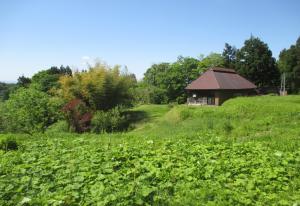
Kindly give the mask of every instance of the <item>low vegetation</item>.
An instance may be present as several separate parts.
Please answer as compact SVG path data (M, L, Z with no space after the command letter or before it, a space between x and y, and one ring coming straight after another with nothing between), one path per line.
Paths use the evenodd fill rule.
M4 151L0 149L0 205L7 205L161 205L300 205L300 129L300 96L279 97L275 96L262 96L260 97L238 98L227 101L222 107L189 107L182 105L144 105L131 109L126 115L131 117L131 131L125 133L103 134L98 135L90 134L50 133L30 135L14 135L15 140L21 149ZM0 139L5 139L10 135L1 135Z

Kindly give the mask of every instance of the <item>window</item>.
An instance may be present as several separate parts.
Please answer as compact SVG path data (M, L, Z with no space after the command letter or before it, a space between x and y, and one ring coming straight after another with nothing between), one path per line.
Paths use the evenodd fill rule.
M207 104L210 105L214 105L215 104L215 100L214 97L207 97Z

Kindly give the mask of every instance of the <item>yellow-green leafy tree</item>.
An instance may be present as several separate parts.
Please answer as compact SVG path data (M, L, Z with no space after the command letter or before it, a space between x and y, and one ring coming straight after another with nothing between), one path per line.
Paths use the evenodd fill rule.
M116 106L121 105L125 106L130 105L133 99L132 89L136 82L136 81L132 74L128 73L127 71L121 72L120 70L120 66L114 66L112 67L102 63L96 63L93 67L89 68L88 71L75 72L72 76L62 76L59 81L60 85L60 89L57 91L58 95L62 96L65 100L70 101L74 99L79 99L83 101L92 111L101 110L108 110Z

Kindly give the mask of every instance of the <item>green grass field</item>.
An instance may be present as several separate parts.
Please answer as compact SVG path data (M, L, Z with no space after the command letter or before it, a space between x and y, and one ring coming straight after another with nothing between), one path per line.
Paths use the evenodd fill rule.
M185 105L144 105L133 108L128 114L131 120L130 131L121 133L96 135L92 134L67 134L49 132L32 136L24 135L0 135L0 139L16 138L20 149L6 152L0 149L0 205L300 205L300 96L261 96L231 99L220 107L189 107Z

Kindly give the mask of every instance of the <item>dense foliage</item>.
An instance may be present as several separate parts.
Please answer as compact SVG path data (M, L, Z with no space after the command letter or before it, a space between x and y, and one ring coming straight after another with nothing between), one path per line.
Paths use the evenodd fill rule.
M225 205L268 205L272 204L281 205L289 205L300 201L299 197L300 177L299 178L300 151L275 151L269 148L267 143L223 143L217 142L203 143L197 138L176 138L160 142L150 139L133 142L107 143L95 138L81 137L63 138L59 139L50 137L25 143L25 149L17 152L0 153L1 157L0 161L2 166L0 180L0 187L1 205L14 205L21 203L44 205L82 205L86 204L97 205L186 205L191 204L196 205L200 202L204 204ZM39 149L43 147L43 153Z
M272 53L267 44L263 42L258 38L251 36L250 39L246 40L243 47L237 51L236 56L236 60L235 69L242 75L247 78L254 83L259 87L264 87L279 86L279 72L276 66L276 61L274 57L272 57Z
M43 70L33 75L30 82L32 87L43 92L46 92L50 94L54 92L54 90L58 89L60 87L58 79L62 76L72 76L72 71L68 65L67 67L61 66L60 68L54 67L49 68L51 69Z
M0 128L5 132L26 133L40 132L45 131L47 127L56 121L61 117L59 111L62 105L61 99L54 98L50 98L47 94L34 89L20 88L10 96L9 100L5 101L1 106L1 124Z
M73 100L69 102L64 106L62 110L67 121L69 129L69 131L80 133L91 130L90 129L90 123L92 116L92 115L89 111L89 109L84 102L79 99L73 99Z
M17 83L18 87L22 87L27 88L30 86L31 82L31 78L26 77L23 75L19 77L17 81Z
M125 119L120 108L116 107L112 109L105 112L106 111L97 111L93 116L91 124L92 130L92 132L98 133L111 132L117 131L123 129Z
M91 110L107 110L119 105L130 105L133 98L131 89L136 82L135 78L130 74L126 71L122 73L120 71L120 67L118 66L111 67L104 64L98 63L93 67L92 67L87 71L80 72L76 72L71 76L62 76L59 81L61 88L58 92L58 95L68 101L75 99L79 99L83 101Z
M295 45L291 45L290 49L285 49L281 51L278 64L280 71L285 74L286 78L286 86L289 92L294 93L299 93L300 91L300 37L299 37Z
M160 104L164 103L173 102L184 103L186 100L186 96L185 87L192 81L196 79L199 75L210 67L223 66L224 62L223 57L219 54L213 53L205 57L200 57L201 60L190 57L185 57L179 56L176 62L172 63L166 63L154 64L148 69L144 75L144 81L140 88L142 91L141 93L145 94L141 100L142 102L146 102ZM141 91L136 91L139 93ZM140 98L142 96L137 96Z
M3 101L7 100L9 97L10 93L11 93L16 89L16 85L15 84L11 84L0 82L0 102Z
M127 134L99 135L54 134L29 136L17 135L18 150L0 151L0 205L137 205L296 205L300 203L300 164L299 117L300 101L299 96L278 97L270 96L262 97L239 98L228 101L221 107L200 107L144 105L131 110L146 118L135 123L135 129ZM10 135L1 135L0 139L8 137ZM142 114L143 110L147 115Z
M226 68L230 68L235 69L236 59L236 55L237 49L233 46L232 46L227 43L225 43L225 47L223 51L222 55L224 59L224 65Z

